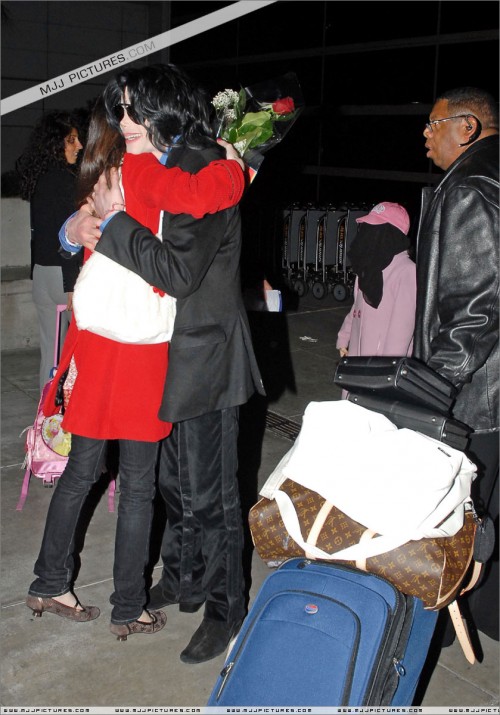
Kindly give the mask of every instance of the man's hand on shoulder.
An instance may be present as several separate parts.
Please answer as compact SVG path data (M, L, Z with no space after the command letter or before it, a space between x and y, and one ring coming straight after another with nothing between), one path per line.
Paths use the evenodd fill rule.
M101 223L101 219L93 215L88 204L84 204L76 214L68 222L66 230L69 241L74 244L83 246L93 251L101 235L99 228Z

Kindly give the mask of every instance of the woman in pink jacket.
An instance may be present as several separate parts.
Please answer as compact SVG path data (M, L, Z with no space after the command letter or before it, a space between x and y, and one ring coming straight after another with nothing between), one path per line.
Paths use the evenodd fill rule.
M400 204L384 202L375 206L367 215L357 219L358 232L348 253L352 270L356 275L354 290L354 303L338 334L336 346L341 356L406 356L412 353L416 298L416 265L408 256L409 240L407 236L410 224L408 213Z

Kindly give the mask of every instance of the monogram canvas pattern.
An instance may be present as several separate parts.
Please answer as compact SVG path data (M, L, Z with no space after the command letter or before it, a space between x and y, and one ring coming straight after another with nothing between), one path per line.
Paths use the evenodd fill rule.
M400 591L420 598L429 609L439 609L449 604L456 597L472 559L476 523L471 513L467 511L463 528L456 535L439 539L425 539L410 542L392 551L367 559L366 571L382 576L393 583ZM274 500L262 498L250 510L249 523L254 545L261 558L270 566L277 566L288 558L304 556L304 551L285 530L277 504ZM351 519L334 506L328 516L318 538L316 545L330 555L358 542L365 530L364 526ZM305 488L287 478L280 488L291 498L297 513L303 538L307 539L316 517L325 501L320 495ZM345 563L351 566L357 565L351 561Z

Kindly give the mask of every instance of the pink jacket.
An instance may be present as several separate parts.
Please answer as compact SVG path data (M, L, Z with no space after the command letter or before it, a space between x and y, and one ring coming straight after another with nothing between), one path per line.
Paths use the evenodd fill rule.
M383 271L383 296L377 310L366 303L356 278L354 289L354 302L350 312L346 317L338 334L336 349L348 347L350 356L374 356L378 355L395 356L411 355L412 351L416 301L416 266L405 251L396 255L390 264Z

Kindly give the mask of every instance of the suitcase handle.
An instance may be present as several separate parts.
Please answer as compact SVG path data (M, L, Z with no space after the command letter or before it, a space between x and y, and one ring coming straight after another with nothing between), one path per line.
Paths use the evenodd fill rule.
M60 350L59 345L60 339L61 313L67 311L67 305L63 304L58 304L56 307L56 328L54 348L54 356L53 367L56 368L58 364L59 360L59 354Z

